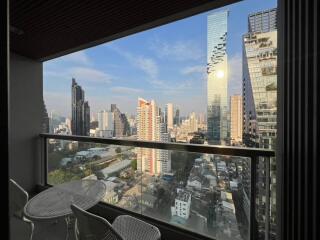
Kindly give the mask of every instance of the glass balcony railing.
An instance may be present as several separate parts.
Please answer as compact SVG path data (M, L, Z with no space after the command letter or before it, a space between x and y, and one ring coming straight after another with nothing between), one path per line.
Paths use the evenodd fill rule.
M107 190L102 202L144 215L214 239L271 239L275 224L272 213L275 209L275 183L274 172L271 171L274 152L269 150L199 145L136 141L112 139L92 138L88 137L42 134L45 152L44 151L45 184L53 185L77 179L91 178L105 182Z

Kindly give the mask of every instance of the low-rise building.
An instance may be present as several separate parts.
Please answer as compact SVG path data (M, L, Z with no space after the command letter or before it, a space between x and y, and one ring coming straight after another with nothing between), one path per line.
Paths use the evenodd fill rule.
M191 199L191 193L188 192L180 189L178 189L177 195L175 199L175 204L172 208L171 206L171 212L172 216L178 216L185 219L188 219L190 215Z
M202 185L201 183L201 179L197 176L193 176L195 177L190 177L187 182L187 187L194 188L198 190L201 190Z
M143 193L139 199L140 204L147 207L152 208L154 207L155 203L157 198L152 195L144 193Z
M114 204L118 202L119 200L118 194L117 193L115 189L116 187L117 189L118 184L110 181L106 181L102 180L106 187L106 191L105 195L103 199L103 201L110 204Z
M124 160L122 161L121 161L105 168L99 171L99 174L105 179L107 179L109 177L115 176L121 172L122 171L131 167L131 160Z

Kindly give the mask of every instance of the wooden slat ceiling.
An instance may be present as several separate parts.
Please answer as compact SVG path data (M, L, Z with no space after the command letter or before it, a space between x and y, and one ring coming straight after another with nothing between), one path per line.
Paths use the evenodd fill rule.
M88 47L96 45L119 37L191 15L212 8L222 6L222 4L231 3L238 0L146 0L142 1L128 0L51 0L10 0L10 45L11 51L30 58L41 61L45 60Z

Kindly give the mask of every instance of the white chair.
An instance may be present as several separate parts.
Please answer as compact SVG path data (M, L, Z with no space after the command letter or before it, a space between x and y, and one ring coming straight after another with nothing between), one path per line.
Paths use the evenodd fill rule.
M23 213L24 207L28 201L29 196L27 192L18 184L14 180L10 179L9 184L9 204L10 226L10 239L13 240L20 239L18 240L27 239L32 239L33 230L34 226L32 222L26 218Z
M28 193L18 184L14 180L10 179L9 184L10 205L9 209L10 217L10 240L21 240L25 239L36 240L58 240L67 238L67 225L65 219L61 219L44 221L40 219L37 221L36 219L28 220L24 215L24 208L29 198Z
M161 236L159 229L154 226L147 223L131 216L125 215L118 216L115 220L113 224L111 224L105 219L101 217L94 214L88 212L73 204L71 208L76 218L76 235L78 240L143 240L159 240Z

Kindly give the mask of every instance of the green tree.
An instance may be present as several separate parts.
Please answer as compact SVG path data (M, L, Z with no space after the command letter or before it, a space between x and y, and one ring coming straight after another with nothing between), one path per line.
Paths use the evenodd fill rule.
M131 166L133 170L137 170L137 159L131 161Z
M119 147L118 146L115 150L115 152L119 154L120 152L121 154L121 148Z

